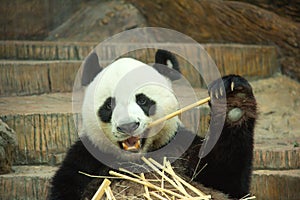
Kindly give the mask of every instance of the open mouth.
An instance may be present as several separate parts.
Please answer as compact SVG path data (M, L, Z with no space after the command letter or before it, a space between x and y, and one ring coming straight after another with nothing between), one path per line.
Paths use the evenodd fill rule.
M132 137L126 139L126 140L119 142L119 144L121 148L122 149L126 151L138 152L141 148L141 139L140 137L136 137L132 136Z

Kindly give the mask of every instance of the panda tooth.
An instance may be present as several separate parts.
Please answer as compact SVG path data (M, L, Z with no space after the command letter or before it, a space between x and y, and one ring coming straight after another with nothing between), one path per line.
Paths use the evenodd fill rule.
M133 146L128 146L124 141L121 143L124 150L127 151L136 151L140 149L141 147L141 143L140 139L138 140L137 141Z
M137 149L140 149L141 145L141 143L139 139L135 145L136 150Z
M124 143L126 142L122 142L122 146L124 150L128 150L128 146Z
M235 90L234 89L234 82L231 82L231 91Z

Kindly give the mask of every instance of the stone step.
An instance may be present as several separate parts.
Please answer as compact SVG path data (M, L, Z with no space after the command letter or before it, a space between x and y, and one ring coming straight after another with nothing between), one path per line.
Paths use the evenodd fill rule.
M97 44L95 43L84 42L42 41L6 41L0 41L0 59L27 60L83 60L88 54ZM214 44L201 44L213 57L222 59L228 57L232 60L237 60L241 59L237 55L244 58L246 62L255 57L260 59L252 62L269 63L265 61L275 61L271 59L277 59L276 49L275 46L261 45L220 44ZM104 49L102 52L107 54L102 57L110 59L114 57L114 51L120 47L129 51L141 44L128 43L116 44L112 43L108 44L101 44ZM157 43L152 45L158 48L166 46L175 46L179 48L184 48L189 47L189 43L178 43L174 44L166 43ZM185 51L189 51L187 48Z
M71 92L73 87L76 74L81 64L81 61L38 61L22 61L18 60L14 61L10 60L0 60L0 96L15 96L30 95L47 93L54 92Z
M46 199L51 179L58 167L40 166L14 166L15 173L0 175L0 199L5 200L35 200ZM295 170L274 171L268 170L255 170L253 173L251 191L251 195L256 196L256 199L263 200L285 199L286 200L298 200L300 195L299 189L300 187L300 169Z
M40 42L17 41L0 41L0 59L7 59L0 61L0 96L39 94L49 92L71 92L74 83L74 79L80 65L81 61L85 58L95 45L90 43ZM204 47L215 62L219 70L222 75L233 74L238 74L253 79L258 78L269 77L279 70L276 51L275 47L271 46L244 45L234 44L205 44ZM201 76L190 63L178 56L178 59L184 76L190 82L192 86L197 87L205 85ZM173 48L182 48L184 52L190 56L190 58L201 66L207 64L207 58L201 52L194 52L189 50L189 44L175 44ZM117 45L111 44L103 47L101 53L100 65L105 66L112 60L115 59L115 51L119 48ZM154 59L155 49L145 49L127 53L125 56L130 56L141 60L148 63L153 63ZM136 46L132 44L122 44L122 48L129 50ZM164 47L164 44L157 44L157 48Z
M253 172L253 175L251 189L251 193L256 196L256 199L261 200L273 200L277 199L292 200L300 200L300 170L299 168L295 170L271 171L273 170L257 170Z
M1 111L0 118L17 132L18 148L16 154L15 164L47 164L54 165L60 163L64 156L66 151L74 141L78 138L77 133L77 126L74 124L80 124L81 117L80 113L80 106L75 104L78 108L72 112L72 93L54 93L48 94L18 97L4 97L0 98L0 109ZM254 167L258 169L296 169L300 167L300 148L295 147L287 141L289 138L285 140L274 140L273 144L269 138L266 144L260 138L258 133L255 148ZM199 134L203 134L207 130L209 122L209 108L203 105L200 109L200 115ZM194 122L199 112L198 108L186 113L182 118L183 123L190 129L196 133L197 129ZM181 92L182 97L187 98L181 101L188 101L190 94L185 94L185 92ZM200 99L204 97L206 92L204 89L198 92ZM286 141L286 146L281 145Z
M59 42L37 41L10 41L4 40L6 41L0 41L0 59L26 60L83 60L88 54L97 44L92 43L70 42Z
M300 167L300 147L295 147L291 144L288 144L287 140L281 140L280 142L274 139L270 141L269 140L268 144L263 146L263 147L259 144L255 143L254 154L254 158L253 165L255 169L279 169L283 170L288 169L299 169ZM284 141L286 146L281 146ZM298 140L300 139L299 137Z
M65 152L68 147L78 138L74 120L80 120L80 115L76 113L72 114L72 97L71 93L54 93L52 94L37 95L20 97L4 97L0 98L1 115L1 119L9 124L10 127L16 130L18 143L16 163L19 164L30 164L48 163L53 160L54 155Z
M50 185L50 181L52 177L57 169L57 167L45 166L14 166L13 168L15 172L10 174L0 175L0 199L5 200L37 200L46 199Z

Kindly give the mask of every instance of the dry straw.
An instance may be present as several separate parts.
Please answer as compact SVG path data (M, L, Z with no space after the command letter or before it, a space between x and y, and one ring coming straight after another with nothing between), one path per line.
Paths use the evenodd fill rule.
M118 178L134 182L143 186L144 190L144 197L149 200L154 199L164 199L162 200L171 199L178 199L201 200L210 200L212 195L207 195L202 192L181 178L174 172L170 162L165 159L163 165L150 158L148 159L142 156L142 159L158 176L157 180L150 179L146 179L143 173L139 175L133 173L124 169L119 169L122 173L111 171L108 173L113 177ZM106 193L106 198L110 200L116 200L109 186L111 182L106 178L105 178L101 185L91 200L100 200ZM173 187L171 189L170 187L166 188L164 186L164 182L166 182ZM190 190L192 192L186 192ZM84 175L91 176L86 174Z
M139 184L144 187L144 191L143 196L148 200L158 199L165 200L210 200L212 199L211 195L207 195L202 192L201 191L184 180L175 173L169 161L164 158L163 165L152 159L148 158L142 157L142 160L157 174L156 179L147 179L143 173L139 175L131 172L127 170L120 168L119 171L121 172L109 171L110 176L94 176L81 172L79 172L85 175L92 177L105 178L104 180L91 200L100 200L105 193L106 199L111 200L116 200L116 199L110 187L110 182L107 178L121 179L133 182ZM254 196L247 195L240 200L251 200L257 198ZM164 187L165 183L173 187Z

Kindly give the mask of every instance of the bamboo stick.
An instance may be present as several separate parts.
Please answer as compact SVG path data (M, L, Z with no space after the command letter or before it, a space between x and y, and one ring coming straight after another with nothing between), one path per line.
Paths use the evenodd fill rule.
M151 199L150 196L148 187L145 185L144 186L145 192L144 196L148 199ZM143 181L146 181L146 179L143 172L142 174L141 172L141 177Z
M184 112L193 108L201 105L207 103L210 99L210 97L208 97L206 98L201 100L187 106L174 112L163 117L152 122L148 125L148 127L152 127L157 125L161 123L178 115Z
M184 194L185 191L181 190L183 189L179 187L175 182L165 175L153 164L149 161L151 159L147 159L144 157L140 158L151 168L157 173L161 176L163 176L165 180L169 182L171 185L182 193ZM165 169L166 171L167 173L167 169ZM163 165L162 168L160 169L163 169Z
M107 179L104 179L104 180L100 186L97 191L94 195L92 199L93 200L100 200L105 192L105 190L110 184L112 182Z
M105 189L105 193L108 200L116 200L110 187L108 187Z
M172 174L174 179L175 178L180 181L180 182L191 190L195 193L201 197L202 196L207 196L202 192L198 190L198 189L191 185L175 174L174 174L171 172L170 171L167 167L165 170L165 172L166 172L170 174L171 176ZM163 168L163 166L154 160L150 158L149 157L149 161L155 165L160 168ZM142 159L144 158L145 160L144 156Z
M169 170L170 174L173 178L173 179L180 188L182 188L182 190L183 194L187 197L192 197L192 196L188 194L183 186L180 181L173 177L177 176L176 175L176 174L173 169L170 163L168 162L170 161L166 161L165 165L164 163L164 168L167 168Z
M157 198L161 200L169 200L167 199L152 191L151 193L150 191L150 194Z

